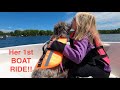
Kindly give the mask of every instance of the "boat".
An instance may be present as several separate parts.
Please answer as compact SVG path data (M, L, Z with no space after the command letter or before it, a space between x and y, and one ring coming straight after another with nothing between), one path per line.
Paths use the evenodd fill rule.
M1 36L0 35L0 40L5 40L7 36L5 35Z
M0 48L0 78L31 78L31 75L32 71L30 72L16 72L10 71L10 67L13 66L17 67L18 66L31 66L33 70L35 66L39 59L42 54L42 47L44 44L45 43L40 43L38 44L22 45L18 46L14 46L10 47ZM120 42L104 42L104 46L106 51L107 51L108 54L110 59L111 59L111 64L110 62L112 70L112 71L110 75L110 78L119 78L120 76L120 55L119 57L120 53ZM11 60L12 58L32 58L30 59L30 63L20 63L20 61L19 59L19 63L11 63ZM13 55L11 54L10 56L10 50L13 50L18 51L18 53L15 54L17 55ZM24 62L26 62L28 61L25 61L25 59L24 60ZM20 54L19 51L20 51L21 51ZM28 52L29 50L29 54Z

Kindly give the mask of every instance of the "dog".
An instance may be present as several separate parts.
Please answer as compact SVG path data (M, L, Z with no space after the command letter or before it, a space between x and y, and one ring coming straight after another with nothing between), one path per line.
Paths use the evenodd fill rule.
M61 66L59 65L53 68L47 69L41 69L37 68L33 70L32 75L31 77L34 78L67 78L68 70L69 69L64 69L64 72ZM56 38L56 39L60 37L66 37L67 38L68 33L70 30L70 25L69 25L64 22L59 22L54 26L54 30L53 35L52 35L50 40L54 39L52 38ZM64 66L65 60L63 58L62 62L63 68Z

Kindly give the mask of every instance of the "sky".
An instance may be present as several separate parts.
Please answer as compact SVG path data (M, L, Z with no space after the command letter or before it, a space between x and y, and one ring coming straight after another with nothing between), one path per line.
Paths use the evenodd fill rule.
M19 30L31 29L48 30L53 30L54 25L58 22L60 21L64 21L68 23L70 23L71 22L73 17L75 16L76 12L0 12L0 31L6 31L4 32L8 31ZM94 14L96 18L97 28L99 30L115 29L120 28L120 12L90 12Z

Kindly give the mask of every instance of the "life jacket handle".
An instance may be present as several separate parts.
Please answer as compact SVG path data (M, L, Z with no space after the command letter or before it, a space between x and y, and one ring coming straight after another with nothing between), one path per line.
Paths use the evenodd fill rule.
M93 59L104 58L108 55L106 54L104 55L100 55L93 57Z

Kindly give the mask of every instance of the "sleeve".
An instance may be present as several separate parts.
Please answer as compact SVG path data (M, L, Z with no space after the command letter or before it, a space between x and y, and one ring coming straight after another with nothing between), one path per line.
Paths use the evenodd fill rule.
M88 40L86 39L84 39L80 41L76 41L78 42L74 45L74 49L72 48L68 45L65 46L63 53L63 55L69 59L77 64L78 64L83 60L86 55L86 53L88 45Z

